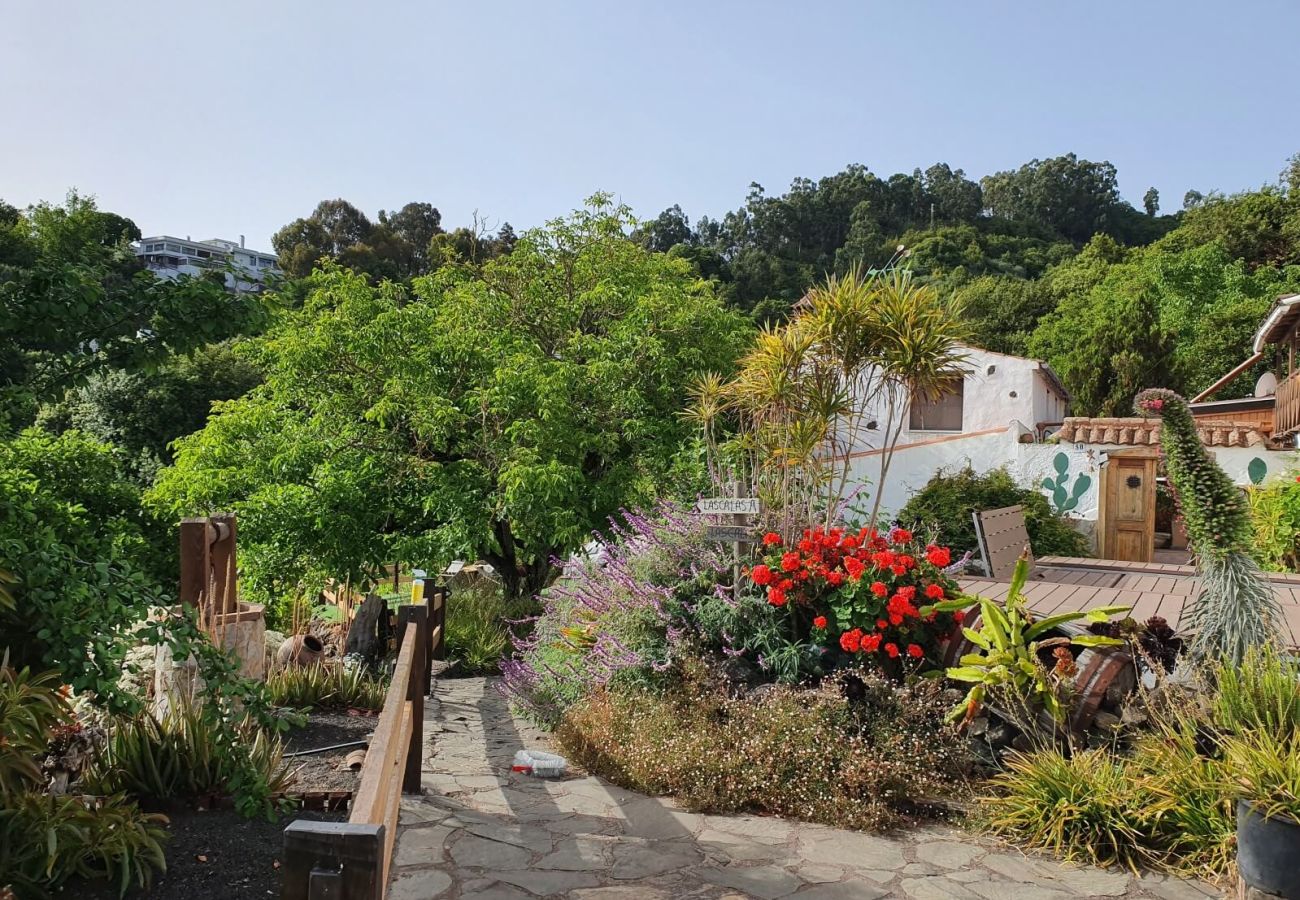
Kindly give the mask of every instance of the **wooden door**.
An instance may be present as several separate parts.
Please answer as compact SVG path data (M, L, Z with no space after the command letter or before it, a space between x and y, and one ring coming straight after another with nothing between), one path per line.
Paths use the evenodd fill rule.
M1153 555L1154 539L1157 459L1150 455L1111 455L1105 467L1100 512L1103 532L1102 557L1109 559L1150 563Z

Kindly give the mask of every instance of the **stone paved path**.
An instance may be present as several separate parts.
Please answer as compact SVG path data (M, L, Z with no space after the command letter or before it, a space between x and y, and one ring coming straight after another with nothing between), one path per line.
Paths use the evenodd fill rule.
M579 772L560 780L542 780L509 772L512 755L522 747L545 749L549 740L537 729L511 716L492 679L440 680L425 713L434 751L424 762L424 796L404 798L389 900L524 900L539 897L585 900L674 900L678 898L746 898L808 900L871 900L888 896L925 900L1053 900L1082 897L1117 897L1197 900L1219 895L1212 889L1193 882L1071 866L1030 856L948 827L929 827L884 837L767 817L699 815L683 811L668 800L646 797Z

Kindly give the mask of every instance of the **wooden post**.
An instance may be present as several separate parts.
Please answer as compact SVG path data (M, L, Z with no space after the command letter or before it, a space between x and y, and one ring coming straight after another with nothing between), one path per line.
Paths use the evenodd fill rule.
M423 746L423 731L425 686L430 667L428 656L429 608L427 604L399 606L398 614L397 645L399 649L403 646L407 630L412 627L416 629L415 649L407 687L407 699L411 704L412 720L410 742L406 752L404 774L402 788L404 793L419 793L421 788L421 777Z
M182 602L192 606L197 606L201 598L207 596L211 563L209 532L209 520L205 518L185 518L180 525L180 584L179 597Z
M212 540L211 555L213 594L210 607L215 613L234 613L238 611L236 541L236 520L233 514L222 514L211 517L211 532Z
M450 597L450 587L446 585L441 585L436 588L437 592L437 603L431 607L432 613L430 624L430 629L432 637L431 660L446 661L446 623L447 607Z
M736 541L732 546L732 600L740 600L740 541ZM732 481L732 488L731 493L733 498L740 498L740 481ZM733 513L732 518L732 525L744 525L746 516Z
M385 826L298 820L290 823L284 830L281 900L382 900L386 891L383 879L385 843Z

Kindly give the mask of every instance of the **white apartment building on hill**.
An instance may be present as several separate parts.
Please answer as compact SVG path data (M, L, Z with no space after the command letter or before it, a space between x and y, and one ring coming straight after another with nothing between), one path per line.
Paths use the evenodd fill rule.
M167 235L143 237L136 247L136 254L148 268L160 277L174 279L184 275L198 276L207 270L229 266L233 270L226 273L227 288L242 291L260 291L269 276L281 274L276 254L245 248L243 235L237 242L217 238L201 241Z

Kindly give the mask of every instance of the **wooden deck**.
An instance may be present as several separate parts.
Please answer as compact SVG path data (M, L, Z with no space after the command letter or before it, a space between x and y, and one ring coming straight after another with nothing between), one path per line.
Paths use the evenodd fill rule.
M1179 628L1183 607L1200 588L1193 567L1164 563L1137 563L1079 558L1045 557L1036 561L1035 571L1023 592L1030 606L1041 616L1108 605L1132 606L1131 616L1140 621L1155 616L1163 617L1175 628ZM1291 644L1300 645L1300 575L1268 573L1282 606ZM966 592L996 600L1005 599L1009 583L970 577L959 582Z

